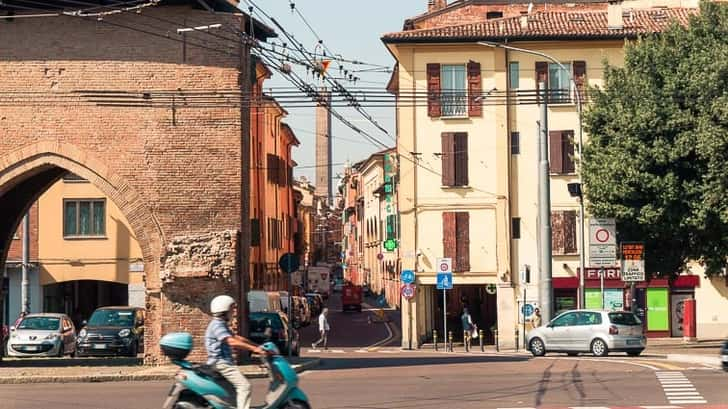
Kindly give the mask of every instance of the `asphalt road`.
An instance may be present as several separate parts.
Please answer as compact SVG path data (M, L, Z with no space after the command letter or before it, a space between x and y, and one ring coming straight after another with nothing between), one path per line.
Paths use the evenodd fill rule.
M669 370L652 366L643 361L630 362L625 358L594 359L557 357L548 359L535 359L524 356L465 355L410 352L360 354L349 352L325 356L321 368L303 374L300 383L316 409L473 408L556 408L579 407L606 408L644 406L662 406L700 408L728 408L728 374L716 370L702 369ZM96 409L159 408L171 384L167 382L136 383L61 384L43 385L0 385L0 406L4 409L52 408ZM680 373L691 382L704 402L697 405L671 405L657 376L666 373ZM254 402L261 400L266 382L257 379L254 384Z

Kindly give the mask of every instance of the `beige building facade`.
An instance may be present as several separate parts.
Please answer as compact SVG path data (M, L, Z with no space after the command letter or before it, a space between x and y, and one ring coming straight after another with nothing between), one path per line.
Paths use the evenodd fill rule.
M486 341L509 349L523 342L524 329L523 302L538 308L539 265L538 260L538 128L539 112L538 81L547 86L552 237L553 312L578 306L579 259L582 248L579 227L579 198L571 196L567 184L579 182L578 167L579 120L576 93L588 105L588 87L603 85L603 61L620 66L625 43L647 33L659 32L676 20L683 24L698 10L675 3L670 8L645 8L645 4L589 4L588 10L566 4L528 14L525 3L522 15L456 25L423 24L428 27L383 35L383 41L398 63L389 88L397 97L397 151L400 161L398 195L401 224L400 254L403 268L417 271L417 292L413 302L402 304L403 344L430 342L436 330L442 340L444 314L456 340L461 337L459 316L466 307L480 329L486 330ZM706 313L719 305L728 307L724 281L686 277L672 283L657 279L638 291L642 313L652 307L652 317L646 317L648 334L655 336L679 336L679 304L687 297L697 298L699 321L708 335L707 322L721 322L720 312ZM442 291L435 289L438 258L453 258L453 287L444 302ZM620 308L630 304L618 274L603 293ZM480 40L501 43L551 56L565 66L566 71L545 57L479 44ZM599 281L588 268L585 275L587 308L599 289ZM447 9L430 11L444 21ZM457 11L462 13L469 1L462 1ZM527 281L518 273L529 271ZM657 319L662 308L667 314ZM702 309L700 296L706 297Z

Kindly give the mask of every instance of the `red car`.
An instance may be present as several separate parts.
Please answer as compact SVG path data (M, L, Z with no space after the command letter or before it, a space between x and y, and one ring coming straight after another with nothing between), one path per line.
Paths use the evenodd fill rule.
M361 312L362 308L361 304L362 302L362 288L363 287L351 284L346 284L342 289L342 311L352 310L356 311Z

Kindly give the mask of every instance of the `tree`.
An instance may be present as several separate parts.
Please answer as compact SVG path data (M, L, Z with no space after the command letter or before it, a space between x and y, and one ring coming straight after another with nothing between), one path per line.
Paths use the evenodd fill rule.
M606 65L604 88L589 90L592 102L584 117L589 140L584 147L583 175L589 212L598 217L617 217L619 241L645 241L647 273L678 274L691 259L703 262L708 275L718 274L728 261L728 5L704 2L698 15L692 17L686 27L675 24L664 32L648 36L626 45L624 67Z

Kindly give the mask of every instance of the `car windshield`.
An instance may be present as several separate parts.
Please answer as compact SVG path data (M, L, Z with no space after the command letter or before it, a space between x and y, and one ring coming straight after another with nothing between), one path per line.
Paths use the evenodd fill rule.
M132 327L134 324L134 312L127 310L97 310L92 315L88 323L89 326L116 327Z
M611 323L617 325L641 325L642 323L640 319L636 315L632 313L609 313L609 318Z
M58 330L60 325L60 318L48 317L27 317L19 324L18 329L37 330Z
M251 314L249 322L251 332L264 332L266 328L281 329L282 327L281 321L276 316L265 314Z

